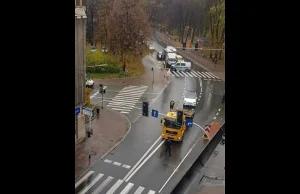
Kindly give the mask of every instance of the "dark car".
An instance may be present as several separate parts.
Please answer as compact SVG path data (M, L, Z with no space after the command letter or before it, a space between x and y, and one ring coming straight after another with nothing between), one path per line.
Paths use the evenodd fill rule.
M162 52L157 52L157 60L162 60Z

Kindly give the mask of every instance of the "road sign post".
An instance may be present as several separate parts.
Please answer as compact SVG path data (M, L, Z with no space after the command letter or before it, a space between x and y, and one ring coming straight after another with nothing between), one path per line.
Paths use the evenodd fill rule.
M192 127L193 125L193 120L191 119L186 119L186 121L185 122L187 127Z
M158 118L158 111L153 109L152 110L152 117Z

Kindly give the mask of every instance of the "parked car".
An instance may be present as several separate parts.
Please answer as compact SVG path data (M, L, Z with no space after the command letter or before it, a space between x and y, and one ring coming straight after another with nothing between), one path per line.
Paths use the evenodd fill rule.
M192 91L187 91L184 97L184 99L183 108L190 107L196 108L197 96L196 92Z
M154 46L151 44L149 44L149 49L151 50L155 50Z
M102 47L101 49L102 53L108 53L108 49L103 46Z
M86 87L91 88L95 87L94 86L94 81L90 78L86 76Z
M191 69L191 62L181 61L179 62L178 62L174 64L171 65L171 71L185 71L189 72Z
M157 60L162 60L162 52L157 52Z

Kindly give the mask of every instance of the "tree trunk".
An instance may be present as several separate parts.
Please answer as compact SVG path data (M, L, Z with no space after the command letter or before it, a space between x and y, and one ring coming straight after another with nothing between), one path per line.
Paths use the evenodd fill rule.
M222 50L219 51L219 55L218 59L221 60L221 58Z
M193 28L191 40L191 43L195 42L194 41L195 33L196 29L194 28Z

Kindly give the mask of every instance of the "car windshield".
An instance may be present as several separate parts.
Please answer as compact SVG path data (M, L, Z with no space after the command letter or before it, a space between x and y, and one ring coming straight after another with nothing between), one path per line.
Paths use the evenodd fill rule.
M195 99L196 97L196 96L195 92L187 91L185 95L185 98Z
M181 127L181 125L177 123L177 120L170 120L165 118L164 125L164 127L176 129L180 129Z
M170 58L169 61L175 62L176 60L177 59Z

